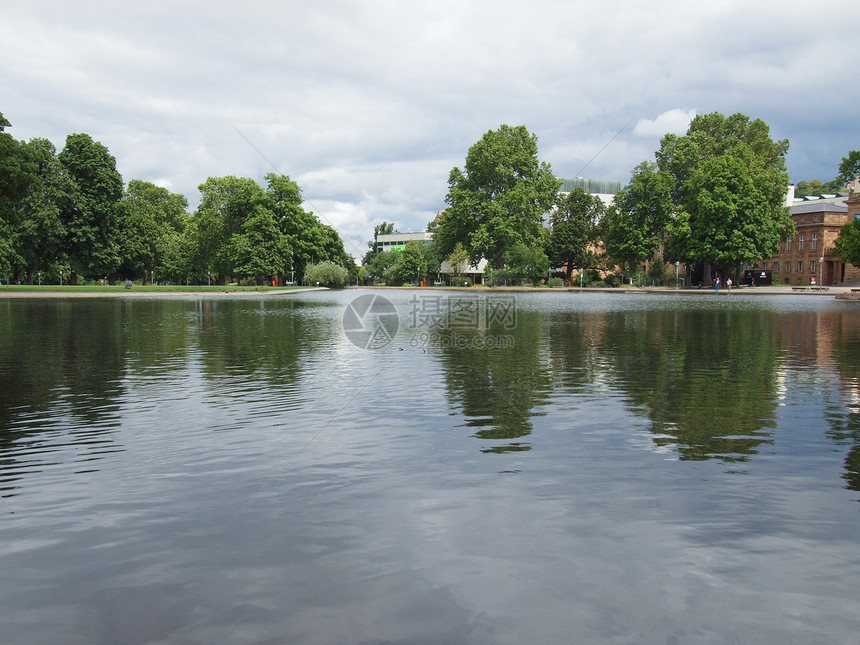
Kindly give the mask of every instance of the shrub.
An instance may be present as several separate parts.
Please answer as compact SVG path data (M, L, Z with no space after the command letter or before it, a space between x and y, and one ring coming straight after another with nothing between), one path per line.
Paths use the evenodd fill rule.
M554 277L549 280L549 286L552 287L561 287L564 285L564 281L559 277Z
M307 266L304 276L305 283L309 285L318 285L332 288L336 288L345 286L348 276L348 270L345 268L330 261L325 261L320 263Z

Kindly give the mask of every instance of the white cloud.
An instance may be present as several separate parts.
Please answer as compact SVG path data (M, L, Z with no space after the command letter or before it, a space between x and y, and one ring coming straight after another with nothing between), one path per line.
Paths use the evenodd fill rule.
M687 110L676 108L662 113L653 120L645 119L640 119L635 126L633 131L634 135L642 137L656 137L660 138L666 134L674 134L681 135L685 134L691 121L696 115L696 110Z
M792 140L788 162L793 179L832 178L840 158L860 144L852 106L860 102L860 85L843 83L823 102L816 70L831 68L833 60L858 60L860 47L846 23L811 31L797 0L765 8L734 0L706 6L679 0L657 0L646 7L631 0L611 0L595 6L579 3L447 0L432 4L334 0L274 3L249 0L239 9L187 0L111 3L95 0L78 3L32 0L7 6L0 27L0 110L14 125L9 131L15 138L47 137L60 149L68 133L86 132L109 147L125 179L140 178L169 185L196 205L199 185L208 177L229 174L262 180L273 165L299 182L305 196L333 220L343 236L367 243L374 223L394 220L402 230L422 230L444 202L450 168L462 164L470 145L502 123L523 124L538 135L542 159L550 161L556 174L626 180L635 165L651 156L665 132L684 132L695 110L669 107L695 105L700 112L742 113L767 121L774 136ZM823 0L817 7L821 15L838 15L842 9L836 0ZM811 78L817 91L796 89Z

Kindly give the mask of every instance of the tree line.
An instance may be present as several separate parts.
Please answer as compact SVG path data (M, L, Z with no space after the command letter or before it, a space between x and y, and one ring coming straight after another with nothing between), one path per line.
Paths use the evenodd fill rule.
M108 149L85 133L70 134L60 152L44 137L19 142L4 130L11 125L0 113L0 278L32 284L37 281L57 282L137 280L225 284L232 281L263 284L299 281L317 265L333 265L345 281L357 271L336 230L320 221L316 215L303 209L300 187L287 176L269 173L264 188L252 179L230 176L209 178L199 186L201 198L197 209L189 214L187 198L150 182L132 178L126 186Z
M435 233L433 245L408 244L403 250L380 253L373 241L364 263L370 277L396 282L435 273L444 258L454 267L487 259L491 281L540 281L549 276L550 267L564 267L563 277L570 283L574 269L593 276L617 267L630 276L644 261L651 261L653 277L665 276L666 266L678 262L694 267L706 281L712 275L725 275L756 264L778 252L780 242L796 231L785 202L789 181L785 163L789 140L772 140L767 124L739 113L727 117L717 112L694 117L685 135L666 134L653 160L636 165L629 182L608 205L581 188L560 195L561 181L553 175L550 165L538 159L537 137L522 126L505 126L489 131L467 151L464 168L454 167L449 174L445 211L427 227ZM835 247L845 261L852 261L860 224L847 224ZM852 151L838 169L845 180L860 172L860 153Z

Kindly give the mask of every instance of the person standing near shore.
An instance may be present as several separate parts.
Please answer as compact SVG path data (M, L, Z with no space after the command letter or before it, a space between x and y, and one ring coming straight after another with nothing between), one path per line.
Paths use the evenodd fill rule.
M727 280L727 287L729 294L731 291L731 290L733 283L732 279L729 277Z
M719 293L720 287L720 278L717 276L715 279L714 285L715 293Z

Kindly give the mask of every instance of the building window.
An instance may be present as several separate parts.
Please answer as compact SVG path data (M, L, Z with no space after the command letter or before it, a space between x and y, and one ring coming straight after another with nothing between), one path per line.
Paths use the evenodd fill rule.
M814 274L816 271L816 261L811 261L810 264L810 272Z
M786 261L785 264L785 269L786 273L789 273L791 270L791 265L790 261Z
M818 242L817 234L818 233L812 233L811 244L811 248L812 252L817 251L817 245L818 247L817 240Z
M800 234L799 239L799 243L798 248L799 252L804 252L805 234Z
M798 273L802 273L803 269L803 263L802 261L798 261L797 264L797 271Z
M790 237L787 239L786 246L786 253L791 253L792 251L792 245L793 239L794 238Z
M773 271L774 273L778 273L779 271L779 262L777 261L775 261L773 265Z

